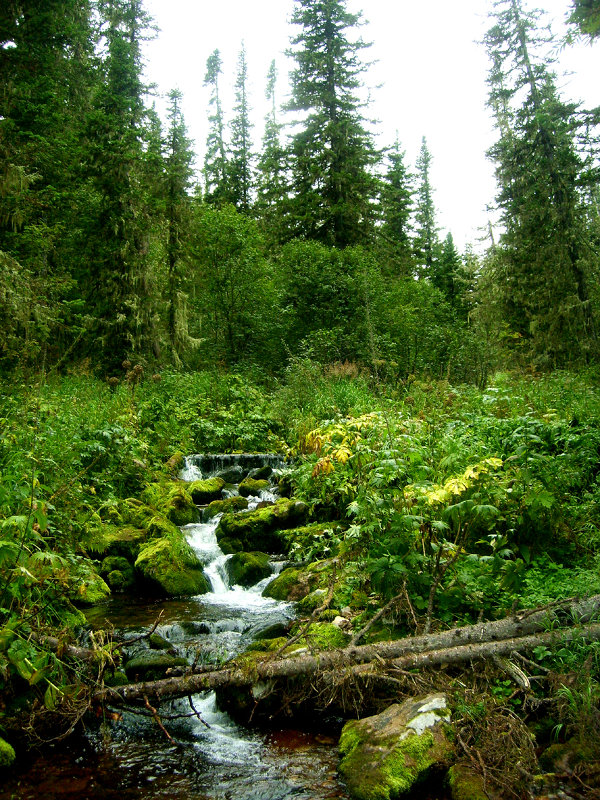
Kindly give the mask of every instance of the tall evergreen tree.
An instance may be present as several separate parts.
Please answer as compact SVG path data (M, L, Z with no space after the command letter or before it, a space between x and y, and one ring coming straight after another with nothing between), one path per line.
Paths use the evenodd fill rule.
M219 88L219 78L222 73L222 63L220 53L217 48L207 59L206 70L204 85L210 87L211 93L209 103L211 111L209 118L209 130L206 142L206 150L203 169L205 189L204 199L210 203L219 204L231 201L231 194L229 188L229 168L224 130L225 126Z
M177 366L181 365L183 356L190 345L187 322L187 296L184 290L184 268L188 247L191 210L191 201L189 193L192 185L193 163L194 158L181 107L182 94L178 91L173 89L169 94L168 124L165 163L166 203L165 212L167 228L166 256L167 266L167 328L172 358Z
M430 275L431 283L442 291L448 301L454 306L458 293L458 281L462 263L460 255L457 250L451 233L448 233L441 246L439 256L433 264Z
M89 2L72 0L5 0L0 9L0 209L0 304L13 311L3 320L0 347L0 360L25 355L26 360L34 360L42 347L50 359L60 357L61 351L70 343L72 321L67 303L73 263L78 254L82 221L86 219L88 198L82 167L86 159L82 149L84 120L89 100L91 80L92 40Z
M258 173L256 211L261 226L269 240L275 243L281 242L285 237L283 225L284 205L287 198L287 157L281 142L282 125L278 122L276 95L277 71L274 59L268 71L265 95L270 104L270 108L265 120L265 128L262 143L262 148L257 167Z
M153 331L148 253L148 227L147 198L142 178L144 170L142 140L142 128L146 115L143 94L141 49L149 23L140 0L108 0L103 5L106 22L105 80L97 94L89 128L94 179L99 198L95 235L90 238L89 262L94 266L90 275L82 274L90 305L94 308L98 324L95 340L102 350L94 355L108 369L116 369L127 357L142 358L151 352L155 344Z
M411 238L412 228L413 196L412 176L409 172L404 161L405 155L397 138L394 145L387 154L388 168L382 180L380 199L382 222L379 231L384 262L391 273L398 275L409 275L412 271L412 242Z
M248 83L246 53L244 43L239 54L237 77L235 86L236 92L235 97L234 116L230 124L231 135L229 175L229 181L232 203L243 213L249 213L252 205L252 195L254 180L253 169L254 155L252 151L250 108L248 94Z
M580 357L591 345L595 333L584 265L587 235L579 187L584 167L575 145L575 107L565 103L559 98L546 54L549 41L538 32L536 15L525 11L520 0L497 0L494 9L494 23L486 35L486 43L492 62L490 77L490 104L496 115L499 139L489 153L496 163L496 174L499 188L497 200L505 230L493 260L497 282L506 320L512 330L529 342L533 355L542 362L559 363Z
M436 225L436 212L433 200L433 189L431 184L430 173L432 158L425 136L423 137L419 156L416 163L417 175L416 233L414 245L418 273L420 277L430 277L432 273L439 243L438 236L438 229Z
M376 185L371 169L377 158L371 135L366 130L357 92L360 85L359 76L366 70L359 60L360 53L367 45L355 36L361 16L347 11L347 0L297 0L291 22L301 30L292 40L293 48L290 52L297 64L292 74L292 98L288 106L291 111L306 113L291 143L292 194L291 221L297 234L331 245L343 247L364 241L372 234Z

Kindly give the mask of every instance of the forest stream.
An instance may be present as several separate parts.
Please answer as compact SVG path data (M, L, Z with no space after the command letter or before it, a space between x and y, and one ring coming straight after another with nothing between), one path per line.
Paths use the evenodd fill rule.
M191 715L187 698L162 705L160 711L169 739L152 718L126 711L116 719L107 720L50 752L33 756L4 782L0 798L92 800L96 798L195 800L283 800L287 798L322 800L347 797L337 777L336 733L317 720L312 731L283 729L251 730L239 725L218 708L214 692L194 696L193 706L198 716ZM115 638L135 639L151 628L162 611L156 631L187 659L225 660L242 652L263 630L285 625L294 617L293 605L262 597L262 591L270 577L249 588L229 585L225 564L227 558L219 548L215 534L220 515L206 522L184 526L190 543L202 561L213 591L192 598L152 601L120 595L87 613L91 630L113 626ZM200 457L186 463L185 480L208 477L224 465L222 461L203 461ZM270 489L249 500L249 509L274 497ZM225 490L230 496L237 493L236 485L228 485ZM274 575L283 564L274 562L272 566Z

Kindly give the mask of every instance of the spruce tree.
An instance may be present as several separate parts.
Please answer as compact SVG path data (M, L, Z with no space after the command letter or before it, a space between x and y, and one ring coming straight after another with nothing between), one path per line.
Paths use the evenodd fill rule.
M265 119L265 128L262 143L262 149L257 166L257 197L255 209L261 227L269 241L275 244L285 240L284 223L284 207L287 196L287 162L286 153L281 143L282 125L278 122L276 95L277 70L274 59L269 67L265 96L270 102L270 109Z
M232 200L229 185L229 168L224 130L225 125L219 89L219 78L222 73L222 63L220 53L217 48L207 59L206 70L204 85L210 87L211 93L209 103L211 111L209 118L209 131L207 137L203 172L205 189L204 198L206 202L218 205Z
M169 94L168 124L164 170L165 180L165 213L167 228L166 257L167 267L167 328L172 358L176 366L181 366L184 355L191 343L187 325L187 296L184 290L185 265L188 253L189 232L191 217L191 199L189 193L192 185L193 163L194 158L181 107L182 94L178 91L173 89Z
M412 271L412 235L413 190L412 177L405 164L405 154L401 149L397 138L394 145L387 154L388 168L382 180L380 195L380 203L382 223L379 229L380 248L386 271L396 275L409 275Z
M59 358L77 335L69 304L73 266L78 258L83 226L88 215L89 192L85 183L83 141L83 126L91 89L92 37L89 2L72 0L6 0L0 7L0 207L0 294L2 298L0 358L8 363L21 357L30 362L41 356L51 361Z
M235 87L236 91L235 97L234 116L230 124L231 136L229 174L229 183L231 200L240 212L249 214L252 203L252 194L254 181L253 168L254 157L252 150L250 111L248 92L247 64L244 43L239 54L237 75Z
M371 135L366 130L358 95L360 76L366 71L360 60L360 53L367 45L355 36L361 15L349 13L346 0L296 0L292 23L301 29L293 39L290 53L296 61L296 67L292 74L292 98L288 106L289 110L305 113L293 138L290 151L292 179L291 225L296 234L339 247L365 242L371 236L373 228L374 204L377 187L371 169L377 158Z
M143 126L146 116L143 95L141 47L149 24L140 0L108 0L103 6L106 22L106 55L104 63L105 77L95 99L95 107L90 119L89 132L94 183L99 196L95 230L89 240L90 251L87 259L92 267L91 272L81 275L89 304L94 310L97 321L94 340L96 350L93 355L108 370L115 370L129 357L141 360L155 348L150 286L147 193L144 185Z
M576 125L575 106L563 102L558 95L546 53L550 41L539 33L536 16L524 10L520 0L496 0L493 23L485 39L492 63L490 75L490 104L496 116L499 138L489 154L495 162L498 187L497 202L505 229L492 262L506 322L513 333L529 343L532 355L541 363L558 364L578 359L588 351L594 338L594 325L585 272L585 254L588 238L579 188L584 167L575 143Z
M419 156L416 163L417 176L416 234L414 242L414 247L418 273L420 277L431 277L439 245L438 230L436 223L436 212L433 200L433 190L430 178L430 172L432 157L425 137L423 137Z

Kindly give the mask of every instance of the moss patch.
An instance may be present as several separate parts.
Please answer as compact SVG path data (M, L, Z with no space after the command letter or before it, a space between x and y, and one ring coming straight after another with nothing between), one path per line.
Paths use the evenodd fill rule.
M14 749L10 744L0 737L0 768L7 767L11 765L15 761L16 757Z
M185 539L182 533L176 529L178 536L163 537L149 542L141 550L134 566L139 572L147 586L156 594L169 596L191 596L205 593L210 590L210 585L203 572L201 563Z
M193 501L197 505L205 505L221 498L221 492L226 483L222 478L214 477L204 480L193 481L187 484L187 490L191 496Z
M263 480L247 477L239 484L238 489L240 495L244 497L255 496L259 496L260 491L267 489L269 487L269 483L267 480Z
M413 726L423 713L418 710L435 705L437 696L432 695L417 701L409 700L400 705L391 706L381 714L358 721L351 721L344 726L339 745L342 758L339 769L347 784L351 796L359 800L390 800L401 797L411 791L415 785L426 779L433 769L446 767L454 754L454 747L446 733L446 724L438 718L436 711L426 712L432 719L432 724L417 734Z
M484 781L481 775L477 774L466 766L461 764L455 764L448 769L447 780L448 786L450 789L452 800L488 800L488 795L484 789Z
M267 577L271 574L271 568L269 562L269 555L261 552L238 552L231 557L226 563L226 568L231 585L252 586Z
M158 680L164 677L168 669L181 666L187 666L187 660L182 657L172 656L163 652L151 650L144 650L137 654L126 662L124 666L125 673L129 679L136 680Z
M220 513L232 512L246 510L248 507L248 501L246 498L239 496L234 496L221 500L217 500L210 503L206 508L204 512L207 518L211 518Z
M306 504L297 501L281 499L274 504L243 514L237 514L225 513L221 519L216 533L219 544L222 539L237 540L242 543L242 549L246 551L260 551L272 554L279 553L286 553L289 548L289 541L281 531L296 526L305 519L308 512Z

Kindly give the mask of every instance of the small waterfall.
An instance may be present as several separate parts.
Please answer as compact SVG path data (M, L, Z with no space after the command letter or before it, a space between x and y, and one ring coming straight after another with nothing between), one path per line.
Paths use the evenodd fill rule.
M285 464L285 459L283 455L270 453L238 453L236 454L197 454L186 457L184 470L181 475L183 480L194 480L209 477L221 471L238 468L246 474L252 470L267 466L274 470L282 468ZM183 475L188 471L195 476L190 478Z

